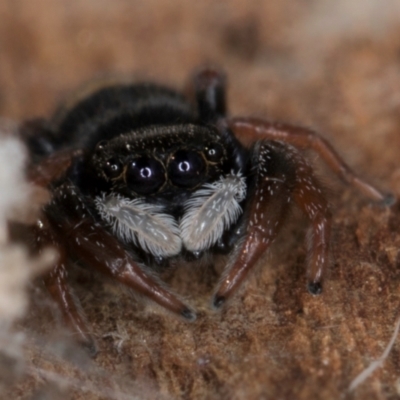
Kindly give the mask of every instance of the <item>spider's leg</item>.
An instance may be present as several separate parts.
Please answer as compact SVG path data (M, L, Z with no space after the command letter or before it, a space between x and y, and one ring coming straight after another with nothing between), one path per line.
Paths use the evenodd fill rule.
M253 179L254 189L250 191L244 223L247 224L247 230L242 239L238 241L226 270L213 298L213 307L220 307L235 291L259 259L269 247L279 232L289 209L292 198L292 193L296 178L293 166L286 160L285 153L281 151L279 143L260 141L253 151L253 164L255 168Z
M35 119L27 120L20 125L19 131L19 135L26 145L31 156L31 157L37 161L54 153L60 146L59 139L51 129L49 123L46 119L37 118Z
M329 252L331 217L328 205L322 193L319 183L313 175L311 167L301 155L292 147L279 142L267 141L260 141L255 147L254 151L256 170L254 180L255 188L248 207L248 228L243 240L239 242L227 271L217 290L213 300L213 305L218 308L238 287L248 273L268 248L277 235L284 221L292 200L298 205L311 221L311 239L308 254L308 268L307 272L308 290L313 294L319 294L324 273L329 262Z
M203 68L196 73L193 80L195 95L195 100L197 107L200 121L208 123L215 122L218 118L225 117L226 113L226 77L223 72L213 68Z
M84 198L77 188L71 184L65 183L55 190L54 196L46 211L49 220L61 239L62 237L70 253L76 255L84 264L89 266L133 289L134 291L147 297L170 311L192 321L196 318L196 314L161 283L144 271L113 235L106 231L102 225L93 218Z
M58 258L57 262L50 271L43 276L44 283L51 296L62 312L64 319L75 334L78 342L82 343L89 351L92 356L96 355L97 351L96 345L94 340L88 332L87 325L79 304L67 282L67 259L66 248L62 245L63 241L54 230L45 213L42 211L33 228L34 235L36 239L35 247L39 252L46 247L52 247L56 249L58 254ZM28 179L37 189L46 192L49 185L54 181L61 178L72 164L74 157L79 156L81 152L72 150L66 150L55 153L44 159L36 165L31 165L28 169Z
M293 191L293 200L304 213L311 223L309 234L307 265L307 287L309 292L316 295L321 293L323 277L330 261L331 212L329 206L322 189L316 177L314 176L312 168L304 158L293 148L292 153L293 160L296 166L296 184Z
M82 154L81 150L68 149L59 151L51 155L32 167L28 171L28 180L33 184L44 187L48 187L52 182L57 180L64 176L66 171L70 168L74 160Z
M392 194L385 193L376 188L359 177L341 158L331 145L323 138L315 132L307 128L271 122L266 120L254 118L230 118L220 121L223 125L227 126L232 130L243 145L249 146L257 140L266 139L283 141L299 148L310 148L317 152L330 168L344 181L355 187L365 195L373 200L382 202L386 205L390 205L394 203L395 199Z
M50 246L56 249L58 253L58 261L49 272L47 272L43 278L46 287L55 302L61 310L65 321L76 335L77 341L83 344L89 351L92 356L96 355L97 351L96 345L94 340L88 332L88 328L79 304L70 287L67 281L67 257L65 248L60 245L60 241L53 230L51 225L43 213L34 228L36 240L36 246L40 252L44 248Z

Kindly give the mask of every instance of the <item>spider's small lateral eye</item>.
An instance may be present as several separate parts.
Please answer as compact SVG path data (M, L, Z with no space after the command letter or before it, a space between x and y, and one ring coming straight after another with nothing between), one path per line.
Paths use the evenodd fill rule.
M173 184L179 187L188 188L194 187L202 181L206 170L206 165L202 156L197 151L183 150L178 150L171 158L168 169L169 176Z
M166 179L163 165L156 159L144 156L130 162L127 168L125 179L129 187L137 193L145 195L156 193L165 182Z
M117 177L121 174L122 170L122 165L117 159L113 158L110 158L106 163L104 167L104 171L107 176L108 177L112 179Z
M224 153L223 148L219 143L214 143L206 147L205 154L205 155L208 161L213 162L219 162L221 159Z
M98 142L96 146L95 151L98 152L104 150L104 148L107 143L107 141L105 140L101 140L103 141Z

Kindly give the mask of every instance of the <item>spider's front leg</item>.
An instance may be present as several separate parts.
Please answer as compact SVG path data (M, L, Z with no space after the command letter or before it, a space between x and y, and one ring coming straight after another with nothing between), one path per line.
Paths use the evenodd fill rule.
M308 289L313 295L321 292L323 275L329 262L329 253L331 218L330 211L319 184L306 160L292 147L279 142L269 141L259 141L255 146L253 152L253 163L256 167L254 174L254 188L249 197L250 198L245 217L247 221L247 232L234 251L232 261L228 264L227 271L217 289L213 301L214 307L220 307L236 290L249 272L275 239L284 221L292 201L298 205L311 221L311 239L308 254L308 266L307 271Z
M345 182L351 185L371 199L380 202L386 206L392 205L396 200L392 193L385 193L378 189L361 178L348 166L329 143L317 133L312 130L307 128L269 121L262 119L248 117L244 118L223 118L219 122L222 126L227 127L234 132L235 135L244 146L249 147L256 141L265 139L282 141L293 145L302 149L311 149L317 152L327 165Z

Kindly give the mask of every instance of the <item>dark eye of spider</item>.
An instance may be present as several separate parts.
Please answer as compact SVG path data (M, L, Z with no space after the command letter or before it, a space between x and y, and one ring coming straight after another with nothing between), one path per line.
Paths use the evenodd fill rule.
M110 158L106 163L104 167L104 171L107 176L108 177L112 179L117 177L121 174L122 168L122 164L116 159L114 158Z
M170 161L168 169L169 176L173 184L179 187L190 188L195 186L200 183L204 176L206 168L205 162L202 156L198 152L186 150L178 150L173 156Z
M163 165L159 161L149 157L144 156L132 161L128 166L126 173L126 181L129 187L137 193L142 194L151 194L157 192L160 187L165 183L165 171Z
M213 162L219 162L223 155L223 149L221 145L217 143L213 143L206 148L205 155L208 161Z

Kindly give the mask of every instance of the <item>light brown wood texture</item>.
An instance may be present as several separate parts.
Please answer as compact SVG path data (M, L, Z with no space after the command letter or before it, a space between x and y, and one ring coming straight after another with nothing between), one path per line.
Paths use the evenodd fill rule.
M201 312L196 322L188 323L140 301L114 283L76 267L69 278L82 305L101 351L93 361L68 340L59 316L39 282L32 285L30 311L14 330L24 333L17 365L10 356L0 355L2 398L141 399L394 399L400 396L400 339L396 341L384 364L349 394L348 389L353 379L386 349L400 314L400 207L381 208L340 182L324 168L319 171L328 187L333 211L332 261L322 296L314 297L306 292L304 235L308 222L295 212L285 230L237 295L219 312L212 312L210 305L213 286L219 281L216 271L189 265L165 276L170 285ZM207 62L222 66L229 79L228 103L231 115L264 117L312 127L330 141L348 164L371 182L400 196L400 11L397 1L271 1L134 1L0 0L0 116L17 120L50 115L62 98L88 80L111 76L147 78L184 89L194 68ZM310 160L321 166L315 154L310 153ZM215 269L220 272L225 260L220 260Z

